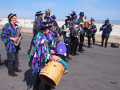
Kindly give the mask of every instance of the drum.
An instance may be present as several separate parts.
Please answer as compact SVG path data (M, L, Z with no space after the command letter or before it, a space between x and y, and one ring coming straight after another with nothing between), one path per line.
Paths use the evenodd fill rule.
M39 77L42 81L51 86L56 86L59 82L59 81L62 76L62 75L65 71L66 69L67 71L67 65L61 58L61 60L57 62L53 61L51 61L47 64L46 65L41 71L39 75Z

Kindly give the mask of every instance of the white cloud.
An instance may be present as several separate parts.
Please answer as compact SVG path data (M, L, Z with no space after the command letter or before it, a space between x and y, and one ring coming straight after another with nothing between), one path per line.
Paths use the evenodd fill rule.
M30 4L33 6L42 7L53 7L57 5L55 3L47 2L41 2L39 3L34 3Z

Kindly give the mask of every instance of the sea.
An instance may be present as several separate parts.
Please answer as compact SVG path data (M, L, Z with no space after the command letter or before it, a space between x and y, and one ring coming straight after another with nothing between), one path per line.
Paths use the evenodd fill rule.
M108 21L112 24L120 24L120 20L110 20ZM96 23L101 23L105 22L105 20L95 20ZM63 21L65 20L61 20L59 21ZM89 19L88 21L90 21Z
M112 24L120 24L120 20L110 20L108 21ZM95 20L96 23L101 23L105 22L105 20ZM89 19L89 21L90 21L90 20Z

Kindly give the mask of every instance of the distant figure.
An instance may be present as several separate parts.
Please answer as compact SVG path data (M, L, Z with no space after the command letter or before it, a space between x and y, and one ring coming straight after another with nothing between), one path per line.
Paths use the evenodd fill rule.
M34 22L33 28L33 32L34 36L36 35L41 28L41 25L43 21L42 18L43 18L43 14L42 11L37 11L39 12L36 12L35 16L37 16L37 17Z
M78 24L76 28L75 25L76 27L76 22L77 16L75 11L72 11L71 14L71 24L72 28L70 28L71 34L71 55L75 56L76 55L80 55L76 52L77 50L77 48L79 44L78 37L79 29L78 28Z
M82 52L86 50L83 49L84 38L85 32L83 28L83 22L84 12L80 12L79 16L80 14L80 16L78 20L75 22L78 24L80 24L81 29L79 34L80 36L79 51L78 49L78 51L82 53L84 53Z
M96 25L94 23L94 19L92 17L90 21L91 23L89 27L87 32L88 40L88 48L92 47L91 46L90 42L91 44L91 36L93 41L93 46L95 43L95 34L97 31Z
M56 19L56 16L54 15L50 17L53 19L54 19L54 25L56 28L59 27L58 24L55 19Z
M67 54L65 58L65 61L68 62L69 60L67 59L71 59L69 54L71 46L70 48L70 44L71 40L70 33L70 29L68 28L72 27L70 25L70 20L71 20L70 16L64 16L67 17L65 19L65 23L66 24L62 25L62 29L64 42L66 46L67 50Z
M110 24L108 18L107 21L106 19L104 23L106 24L102 25L102 27L100 27L100 31L104 31L102 33L102 40L101 47L103 47L103 43L105 38L105 48L107 48L107 45L108 39L112 30L112 25Z
M19 28L17 24L16 25L17 19L17 18L16 14L11 13L11 14L8 15L8 17L9 23L6 23L2 29L1 36L2 41L4 41L4 43L7 55L8 63L8 75L13 77L18 76L15 72L22 72L22 70L19 70L18 67L18 55L20 48L20 44L17 46L13 45L15 44L13 43L17 41L17 38L16 38L18 31L19 33Z

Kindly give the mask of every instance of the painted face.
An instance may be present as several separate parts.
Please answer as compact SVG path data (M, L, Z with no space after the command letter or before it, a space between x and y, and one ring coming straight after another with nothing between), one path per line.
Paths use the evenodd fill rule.
M16 23L17 21L17 16L13 16L11 19L11 22Z
M43 14L41 14L37 16L39 17L37 18L41 18L42 19L43 18Z

